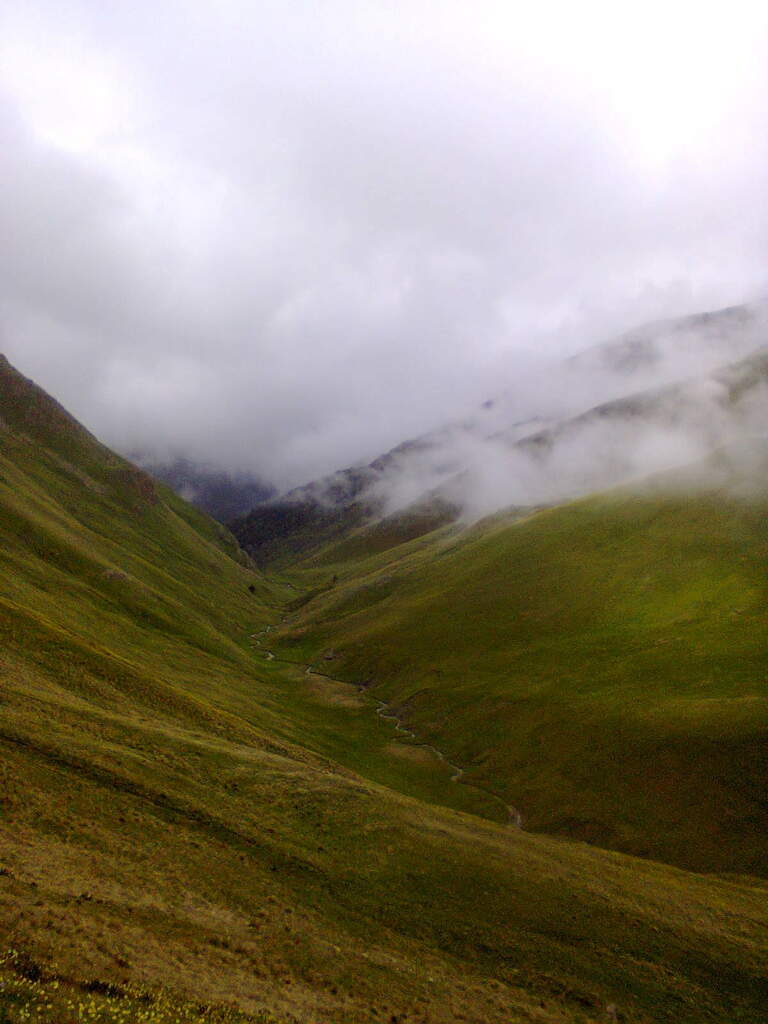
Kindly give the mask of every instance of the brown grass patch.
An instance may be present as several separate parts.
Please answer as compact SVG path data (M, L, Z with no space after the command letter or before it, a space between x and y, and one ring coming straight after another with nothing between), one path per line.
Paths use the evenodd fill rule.
M386 752L418 765L434 764L436 760L435 754L429 748L408 744L393 742L386 747Z
M365 706L365 701L357 692L356 688L352 685L334 681L314 675L307 677L308 687L313 696L321 703L333 706L356 709Z

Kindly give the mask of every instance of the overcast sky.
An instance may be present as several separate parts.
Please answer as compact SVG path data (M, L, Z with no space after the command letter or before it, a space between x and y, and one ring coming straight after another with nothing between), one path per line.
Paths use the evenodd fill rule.
M766 3L610 2L263 0L89 2L5 0L0 28L0 351L55 395L104 440L120 448L183 453L293 484L377 453L504 389L521 357L572 350L648 319L742 302L768 293L768 12Z

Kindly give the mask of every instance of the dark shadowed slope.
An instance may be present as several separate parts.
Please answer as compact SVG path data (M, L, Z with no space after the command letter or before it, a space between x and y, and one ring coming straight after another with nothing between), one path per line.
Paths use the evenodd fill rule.
M161 480L187 501L222 523L227 523L248 513L255 505L271 498L275 493L274 488L261 479L248 473L232 473L184 458L161 462L148 458L133 456L134 460L153 476Z

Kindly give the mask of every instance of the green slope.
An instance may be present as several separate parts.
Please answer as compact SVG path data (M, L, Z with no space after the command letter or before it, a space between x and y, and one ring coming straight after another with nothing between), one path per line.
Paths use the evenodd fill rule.
M642 496L624 491L538 513L518 523L496 523L457 535L442 535L399 549L397 563L382 557L331 566L342 582L308 604L281 639L281 648L307 657L333 647L336 674L374 684L373 692L399 708L407 725L448 752L477 781L520 809L528 828L559 833L700 870L768 873L768 499L700 491L677 497L660 489Z
M353 688L264 657L251 634L280 619L295 593L289 586L266 580L244 563L229 536L98 443L43 394L4 363L0 368L0 924L7 954L0 954L0 1020L17 1022L242 1020L419 1022L758 1021L765 1013L766 886L756 878L716 879L520 831L464 812L492 813L479 793L450 782L447 768L395 732ZM412 547L431 558L428 541Z

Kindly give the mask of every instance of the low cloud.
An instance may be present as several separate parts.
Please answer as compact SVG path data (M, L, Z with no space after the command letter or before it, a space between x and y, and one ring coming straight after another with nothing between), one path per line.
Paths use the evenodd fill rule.
M182 456L260 475L284 488L377 455L404 439L471 414L481 402L530 381L545 416L564 407L556 387L538 367L641 322L742 301L764 293L767 228L766 19L756 10L680 17L666 5L652 5L630 26L599 4L540 6L525 13L493 1L471 11L463 4L175 4L154 5L26 4L12 2L5 13L0 80L0 212L8 244L0 258L0 348L111 445L163 458Z
M474 416L398 448L372 465L362 496L383 516L394 515L439 498L458 508L467 523L505 508L548 505L624 484L646 488L659 474L668 485L723 486L723 467L728 466L729 485L742 490L753 444L768 439L768 305L723 311L715 316L660 324L567 360L553 361L545 367L528 365L524 378L513 389L477 410ZM336 491L330 480L311 494L327 501Z

